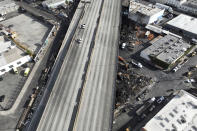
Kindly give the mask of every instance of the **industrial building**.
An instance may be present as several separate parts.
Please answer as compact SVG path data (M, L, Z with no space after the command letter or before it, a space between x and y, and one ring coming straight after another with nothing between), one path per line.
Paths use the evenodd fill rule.
M18 4L17 6L13 0L2 0L4 1L0 1L0 21L3 20L4 20L5 15L11 12L15 11L19 8Z
M144 131L196 131L197 129L197 111L196 113L197 105L197 97L194 96L183 90L182 90L165 106L141 129Z
M67 2L71 2L74 0L47 0L42 3L43 7L44 7L47 8L45 7L50 8L56 8L61 5L65 4Z
M197 27L197 18L192 17L187 15L181 14L180 15L171 20L172 21L167 22L167 25L166 25L169 29L173 29L177 31L177 32L190 38L197 38L197 31L195 27Z
M28 55L23 51L17 47L16 46L15 44L6 37L5 36L1 31L0 33L0 46L1 44L0 49L0 75L2 75L7 72L11 70L15 67L18 67L31 60L31 57Z
M188 0L150 0L151 2L160 3L171 5L175 5L174 6L182 4L186 2Z
M185 55L190 48L192 48L193 47L189 44L185 42L181 39L177 37L171 35L167 35L163 37L161 37L156 41L153 42L151 46L150 46L141 52L140 56L146 61L147 61L153 64L161 67L165 69L169 67L171 65L175 64L181 57ZM156 37L155 39L157 39Z
M189 14L197 15L197 1L195 0L150 0L150 2L159 3L165 4L168 5L175 7L180 10L186 13L191 13Z
M130 0L129 12L129 16L128 14L129 19L130 19L141 24L148 24L152 23L156 21L162 17L164 13L164 9L160 9L156 7L147 6L143 4L137 2L131 1Z

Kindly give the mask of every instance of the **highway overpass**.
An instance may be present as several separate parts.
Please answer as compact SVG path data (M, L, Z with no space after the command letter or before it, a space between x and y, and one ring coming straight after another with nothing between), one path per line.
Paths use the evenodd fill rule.
M26 130L49 131L68 131L72 130L77 131L107 131L111 129L113 114L116 72L117 64L116 64L118 48L121 14L121 0L89 0L88 2L84 1L80 2L73 18L57 58L51 77L48 82L47 89L30 125ZM85 24L84 28L80 27Z

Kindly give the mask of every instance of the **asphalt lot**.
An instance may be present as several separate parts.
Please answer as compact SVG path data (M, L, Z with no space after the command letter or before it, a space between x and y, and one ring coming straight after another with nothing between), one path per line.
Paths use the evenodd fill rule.
M0 22L0 24L1 24L7 27L9 26L11 30L12 31L16 32L17 35L16 40L17 41L19 42L30 50L34 52L34 53L38 53L37 52L45 41L45 40L49 33L51 29L51 26L45 23L43 23L34 18L30 15L27 13L23 13L25 14L19 14L16 16L14 16L4 21Z
M34 64L30 62L28 63L27 63L22 66L17 68L19 73L17 74L14 73L12 69L11 71L6 73L2 76L3 80L0 81L0 96L5 95L5 97L3 101L4 102L0 102L0 110L6 110L10 109L15 101L23 86L27 78L28 77L24 77L24 71L26 67L28 67L32 68Z

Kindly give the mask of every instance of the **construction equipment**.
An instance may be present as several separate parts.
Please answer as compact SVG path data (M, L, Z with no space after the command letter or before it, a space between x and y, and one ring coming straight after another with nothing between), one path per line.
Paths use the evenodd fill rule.
M127 70L129 65L127 62L123 57L119 56L118 55L118 59L124 63L126 68Z
M149 41L154 39L154 34L149 33L151 34L148 35L148 39Z
M14 40L17 36L17 33L12 31L10 32L11 34L11 36Z
M143 30L142 32L139 26L136 26L135 29L137 30L136 35L137 38L143 38L145 36L145 32Z
M25 52L29 54L27 55L33 56L34 55L32 51L28 50L29 49L25 46L21 44L19 43L21 42L16 41L13 37L15 36L17 35L15 35L12 37L11 35L11 38L7 38L10 39L20 48L25 51L27 51Z

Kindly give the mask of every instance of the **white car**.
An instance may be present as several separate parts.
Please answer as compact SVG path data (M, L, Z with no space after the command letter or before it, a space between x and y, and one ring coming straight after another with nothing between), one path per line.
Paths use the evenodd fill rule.
M121 45L121 49L124 49L126 47L126 43L122 43Z
M141 68L143 67L141 63L139 61L137 65L140 69Z
M185 80L186 83L190 83L197 82L193 79L189 79Z
M181 65L176 66L175 69L174 67L172 71L174 72L178 71L181 67Z
M135 66L139 68L143 68L143 66L140 62L136 62L132 61L130 62Z
M159 104L165 99L164 96L161 96L161 97L157 99L157 103Z
M176 67L171 71L175 72L180 68Z

